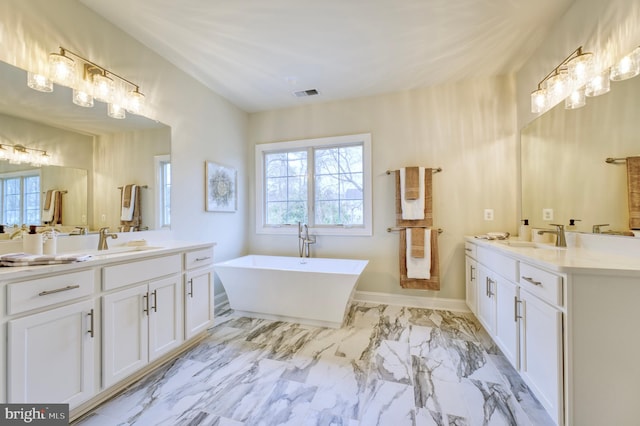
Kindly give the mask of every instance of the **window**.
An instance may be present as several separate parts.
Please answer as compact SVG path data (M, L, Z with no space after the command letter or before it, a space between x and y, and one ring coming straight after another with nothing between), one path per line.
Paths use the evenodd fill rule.
M160 228L166 228L170 227L171 219L170 220L171 206L171 170L170 155L160 155L154 157L155 162L156 186L155 196L156 200L156 219Z
M313 228L317 235L371 235L372 225L371 217L370 134L355 135L256 145L256 184L257 206L256 213L257 233L297 233L297 222L303 222Z
M40 187L40 176L39 171L29 171L27 172L13 173L0 176L2 195L1 199L2 203L2 223L10 226L26 224L41 224Z

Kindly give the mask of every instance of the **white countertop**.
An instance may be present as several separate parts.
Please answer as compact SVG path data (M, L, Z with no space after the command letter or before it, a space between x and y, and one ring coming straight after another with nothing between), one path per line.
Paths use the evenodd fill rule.
M93 256L90 260L65 264L33 266L4 267L0 267L0 281L28 279L35 276L50 274L55 274L67 272L79 269L87 268L120 262L135 260L148 257L153 257L177 253L186 250L195 250L208 247L216 244L212 242L192 242L172 240L168 241L154 241L149 243L147 247L129 247L131 251L123 251L126 245L112 245L109 250L102 251L92 250L78 251L78 254L89 252Z
M557 248L552 245L540 244L536 247L525 247L508 245L509 240L487 240L476 238L471 236L465 237L466 241L471 242L481 247L490 247L507 255L534 265L562 273L608 275L640 276L640 238L601 236L577 233L572 235L567 234L568 248Z

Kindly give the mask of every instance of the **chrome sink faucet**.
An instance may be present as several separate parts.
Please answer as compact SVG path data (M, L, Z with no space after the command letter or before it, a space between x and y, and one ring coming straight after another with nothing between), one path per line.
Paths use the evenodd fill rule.
M114 239L118 239L118 235L114 233L108 233L109 229L108 227L104 227L100 229L99 233L99 237L98 250L108 250L107 238L109 237Z
M299 257L310 257L310 250L309 246L317 241L315 236L310 236L309 233L308 225L306 224L303 225L301 222L298 222L298 230L299 252Z
M552 226L556 226L556 230L539 230L537 234L541 235L546 233L550 233L556 235L556 240L555 247L567 247L565 234L564 225L558 224L549 224Z

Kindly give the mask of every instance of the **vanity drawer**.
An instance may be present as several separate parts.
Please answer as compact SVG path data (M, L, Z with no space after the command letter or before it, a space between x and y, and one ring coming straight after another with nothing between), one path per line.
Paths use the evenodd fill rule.
M476 259L477 253L477 246L474 244L469 242L465 242L465 254L470 257L474 259Z
M555 305L562 306L563 302L563 277L550 272L545 271L525 263L520 263L520 285L538 297L546 301Z
M477 260L493 271L497 273L512 282L516 282L518 277L517 272L517 266L518 262L514 259L499 253L493 250L482 247L477 247Z
M158 258L142 260L116 265L104 267L102 271L103 285L103 290L109 290L125 286L136 283L147 281L164 276L181 272L181 259L180 254L176 254Z
M88 296L94 293L94 270L86 270L84 271L76 272L26 281L13 283L7 285L7 312L11 315Z
M208 247L208 248L192 251L185 253L184 257L185 267L186 270L192 269L203 266L209 265L213 263L213 247Z

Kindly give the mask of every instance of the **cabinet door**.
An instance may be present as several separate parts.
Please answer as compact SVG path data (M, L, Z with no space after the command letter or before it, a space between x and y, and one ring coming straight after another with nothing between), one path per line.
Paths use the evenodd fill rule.
M175 276L151 282L148 289L149 293L149 361L152 361L162 355L179 346L183 339L182 288L179 274Z
M562 313L521 288L520 292L521 308L521 375L556 423L560 424L563 417L562 394L563 390L562 383L563 376L562 363Z
M72 409L93 396L95 391L94 376L95 367L94 354L98 338L94 330L95 301L88 300L14 320L8 322L8 402L13 403L68 403Z
M204 269L185 273L185 339L189 339L207 328L212 324L213 316L213 284L212 279L213 273L213 269Z
M472 312L477 315L478 276L477 271L477 262L469 256L465 256L465 260L466 270L465 274L466 290L466 303Z
M478 291L477 295L478 299L478 318L489 334L493 337L495 330L496 307L494 294L495 292L496 282L491 273L487 268L480 264L478 264L477 272L478 270Z
M495 296L496 302L496 324L494 340L507 358L516 369L518 368L519 334L519 325L517 315L517 286L513 283L501 277L496 277L496 292Z
M146 365L148 361L148 309L149 305L147 285L145 284L132 288L116 292L103 297L103 386L107 387L117 382Z

